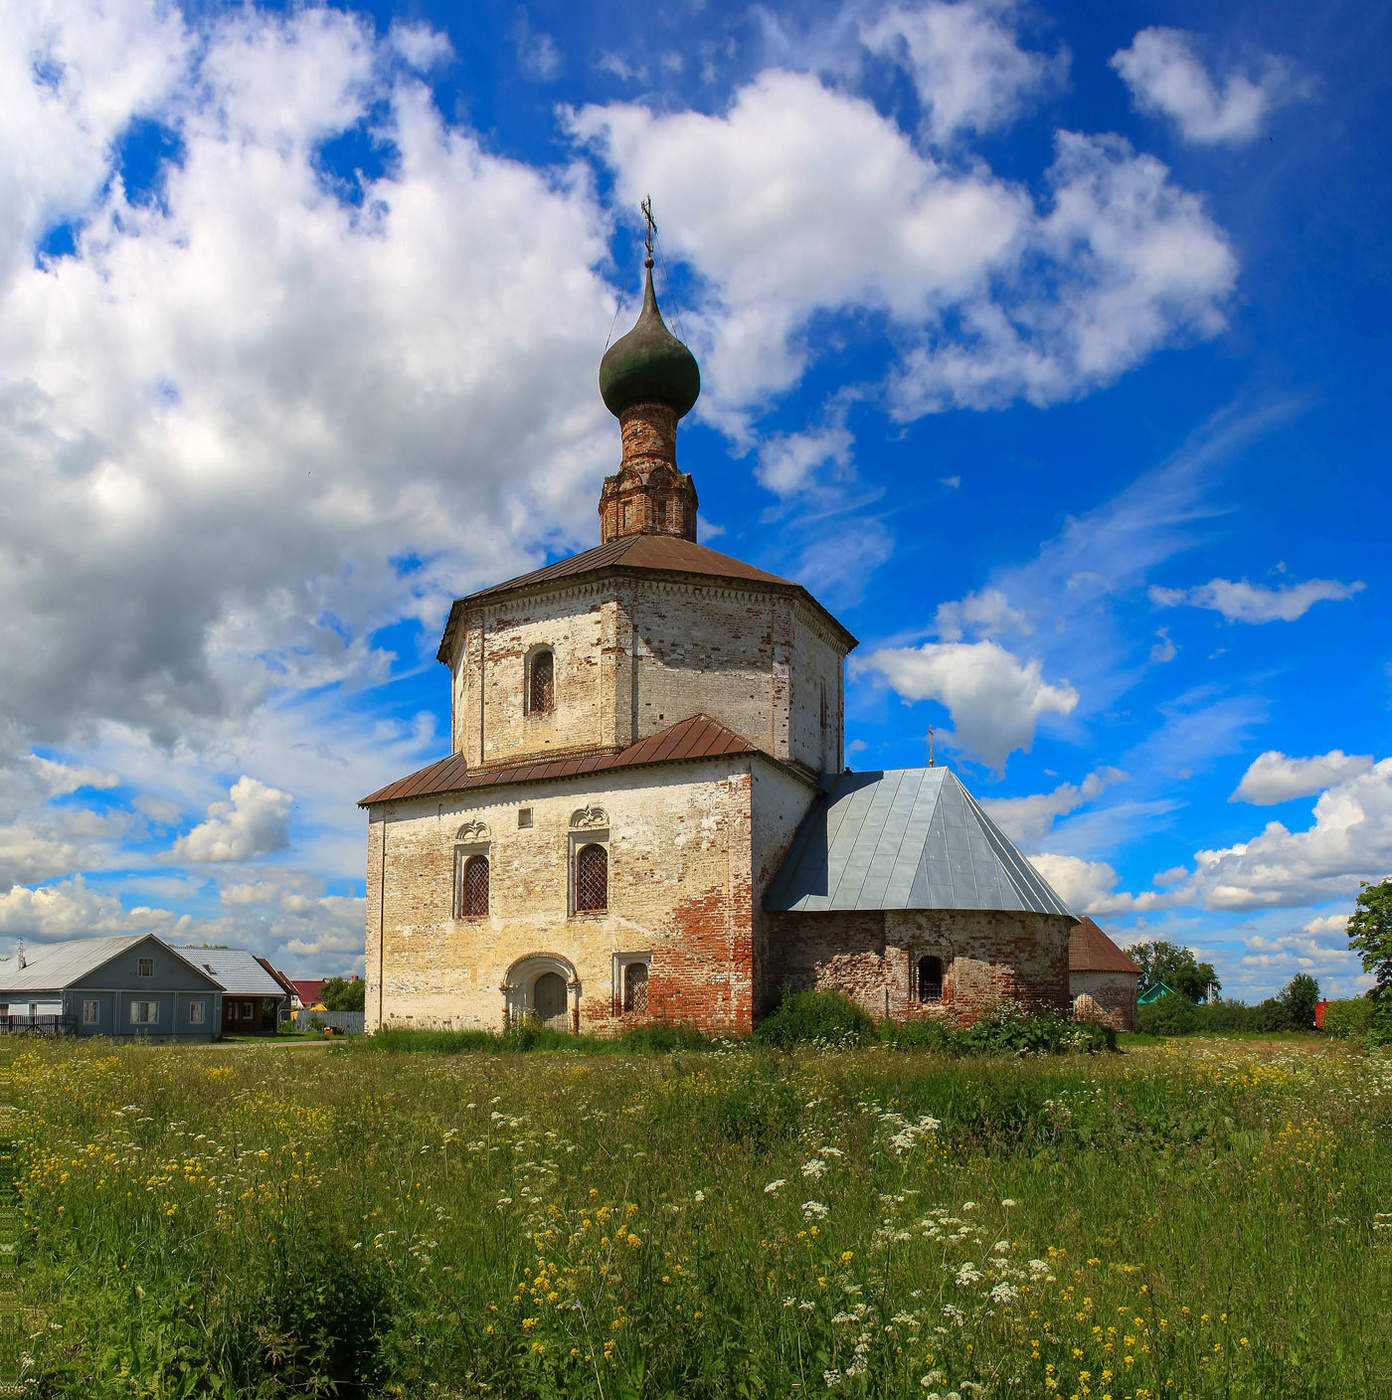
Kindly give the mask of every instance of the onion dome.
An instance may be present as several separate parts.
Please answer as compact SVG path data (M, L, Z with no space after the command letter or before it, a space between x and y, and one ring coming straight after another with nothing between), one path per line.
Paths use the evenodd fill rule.
M685 344L668 331L657 305L652 278L652 257L645 259L646 277L643 307L634 328L610 346L601 360L598 385L605 405L616 417L635 404L653 402L671 407L679 418L690 412L700 393L700 375L697 361Z

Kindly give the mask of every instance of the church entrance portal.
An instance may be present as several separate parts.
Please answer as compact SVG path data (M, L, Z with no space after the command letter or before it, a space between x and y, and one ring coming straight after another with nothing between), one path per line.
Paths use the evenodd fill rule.
M567 959L555 954L539 952L520 959L510 968L503 984L505 1025L516 1025L528 1021L564 1031L578 1030L580 985L574 967Z

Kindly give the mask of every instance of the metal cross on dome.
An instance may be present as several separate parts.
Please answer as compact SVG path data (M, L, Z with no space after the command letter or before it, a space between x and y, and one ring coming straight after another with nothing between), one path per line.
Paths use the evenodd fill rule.
M640 205L640 209L644 216L646 222L645 241L646 256L650 265L653 255L653 241L657 228L652 212L651 196L647 194Z

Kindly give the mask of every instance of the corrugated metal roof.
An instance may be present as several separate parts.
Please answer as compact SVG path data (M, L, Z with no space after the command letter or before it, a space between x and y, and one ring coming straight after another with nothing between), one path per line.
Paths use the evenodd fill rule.
M239 949L181 946L173 949L201 971L217 980L228 995L279 998L286 996L286 992L272 975L265 970L250 951Z
M501 767L470 770L458 753L394 782L360 800L360 806L491 786L531 783L648 764L761 752L756 746L708 716L696 715L666 728L616 753L605 752Z
M0 963L0 991L46 990L63 988L151 935L137 934L99 936L26 947L26 967L20 968L16 957Z
M801 585L760 569L743 561L682 538L642 534L613 540L523 575L462 597L453 602L437 653L438 661L449 663L449 645L460 616L466 607L507 593L591 573L605 571L646 570L701 575L730 579L804 595L845 637L848 649L855 647L856 638Z
M807 911L909 909L1019 910L1073 917L1064 902L989 817L950 770L939 767L837 775L803 821L789 854L763 902L766 909Z
M1070 971L1107 971L1139 975L1142 969L1120 949L1090 917L1086 917L1070 931L1069 964Z

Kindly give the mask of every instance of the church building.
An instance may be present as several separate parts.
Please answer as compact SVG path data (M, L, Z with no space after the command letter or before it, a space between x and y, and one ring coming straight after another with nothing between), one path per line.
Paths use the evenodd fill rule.
M361 799L369 817L366 933L367 1025L498 1029L528 1017L573 1032L604 1032L663 1020L740 1033L774 1005L782 987L842 988L875 1016L955 1015L969 1020L1004 996L1036 1009L1068 1010L1070 911L945 767L855 774L843 767L844 660L857 641L804 587L697 543L697 489L676 462L677 425L700 395L698 363L665 326L655 298L650 257L638 323L602 356L599 392L621 427L622 461L600 490L600 545L453 602L437 654L451 674L451 754Z

